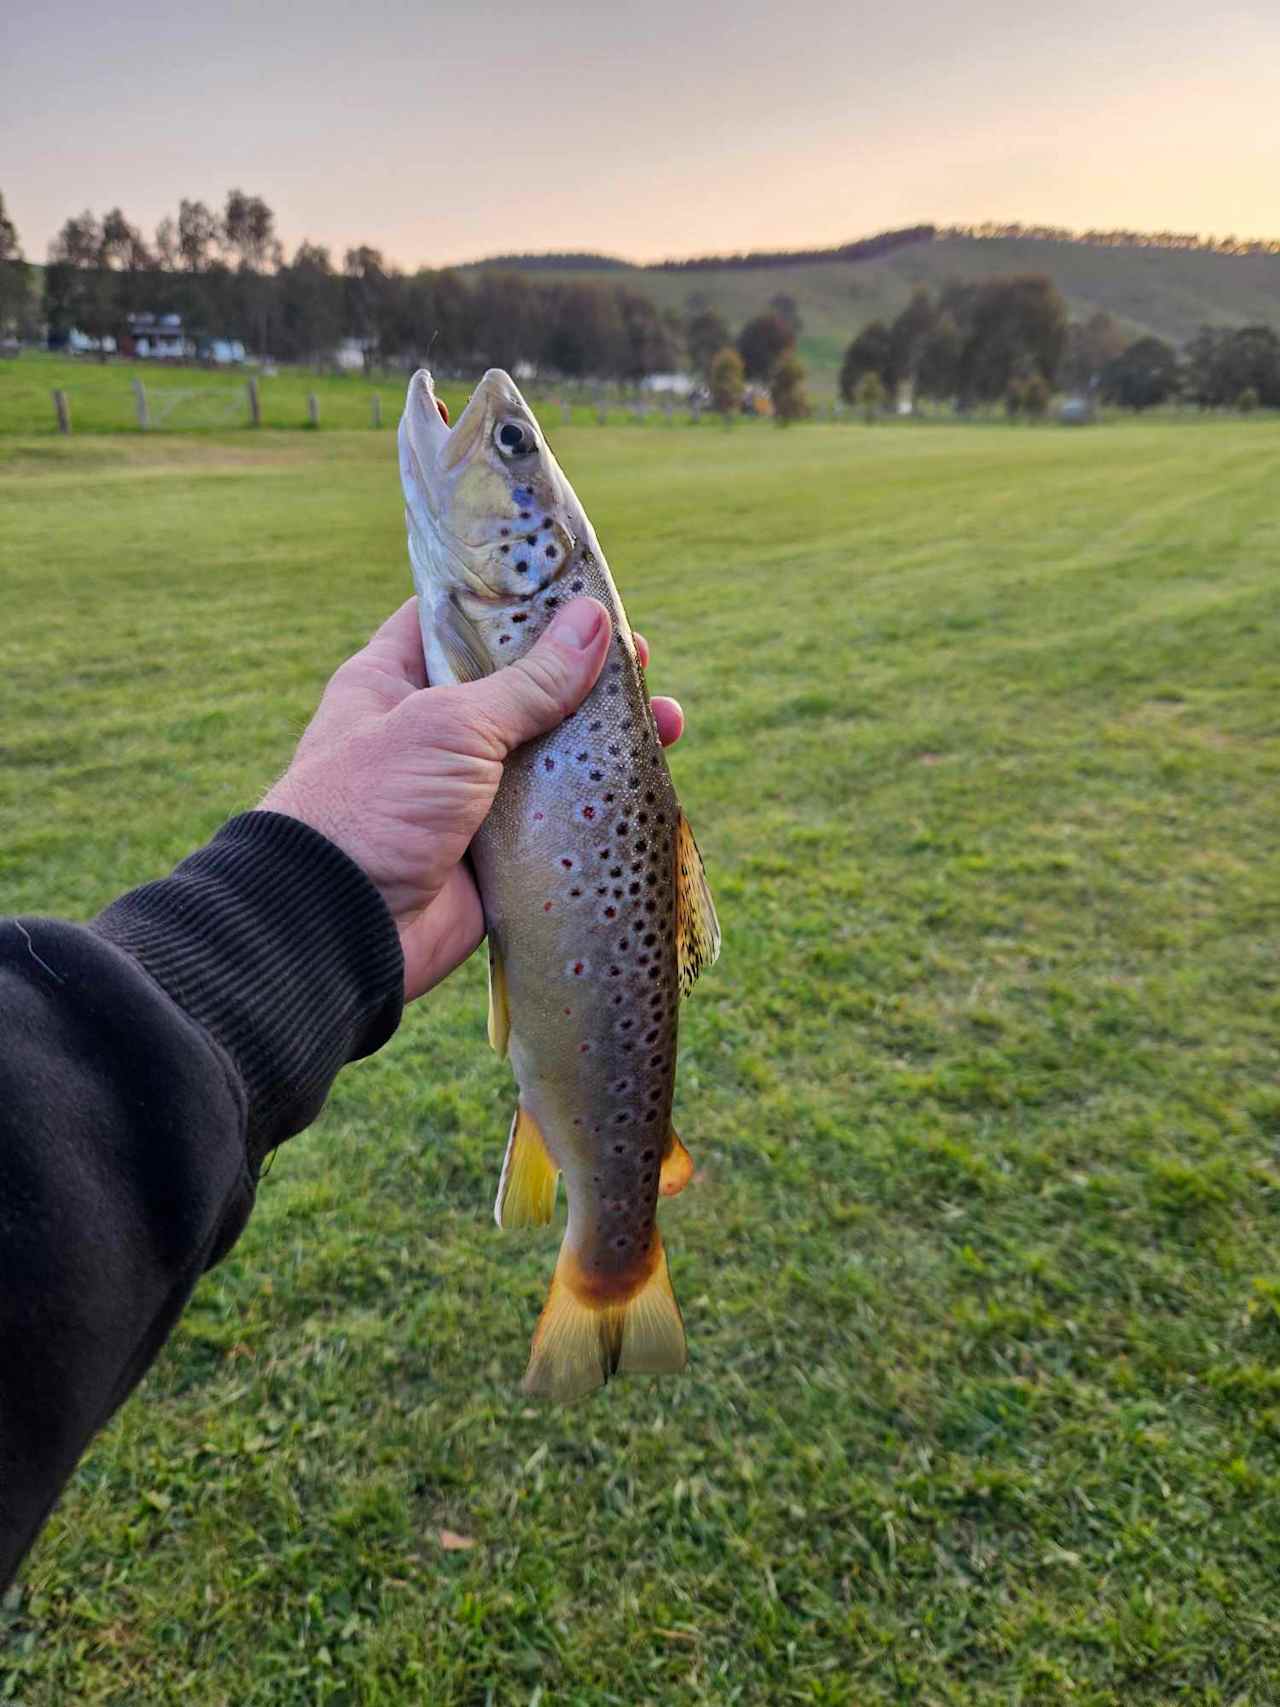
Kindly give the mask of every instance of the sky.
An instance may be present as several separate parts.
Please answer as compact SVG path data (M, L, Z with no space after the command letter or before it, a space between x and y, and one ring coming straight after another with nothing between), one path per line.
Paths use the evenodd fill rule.
M307 238L334 251L367 242L404 267L448 264L500 252L588 248L640 260L743 249L830 245L897 224L997 221L1280 237L1280 4L1183 0L874 0L579 0L512 4L387 0L213 0L197 7L143 0L4 0L0 7L0 190L28 257L40 261L65 217L119 205L146 233L185 196L219 205L231 186L267 199L288 249Z

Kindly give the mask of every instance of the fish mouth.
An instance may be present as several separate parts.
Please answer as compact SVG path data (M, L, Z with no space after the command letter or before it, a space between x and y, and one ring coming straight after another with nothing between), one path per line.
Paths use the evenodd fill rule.
M414 373L409 385L402 422L402 433L423 476L434 468L451 435L447 413L437 397L432 374L425 367Z
M410 381L403 419L404 432L422 475L450 473L460 467L488 437L500 418L510 414L532 420L528 407L510 376L503 369L489 369L480 380L454 426L449 426L447 412L436 393L432 374L425 368L417 370Z
M477 385L450 434L442 463L443 468L452 469L461 465L482 442L486 442L495 426L504 415L529 416L528 408L513 381L504 370L493 368L486 371Z

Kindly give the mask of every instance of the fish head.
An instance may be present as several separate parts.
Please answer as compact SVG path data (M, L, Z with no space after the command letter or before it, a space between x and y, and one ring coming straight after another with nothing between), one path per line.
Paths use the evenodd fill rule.
M497 368L487 371L453 427L449 426L437 401L431 375L424 368L412 376L399 431L400 465L415 580L423 597L464 591L481 600L504 601L530 599L561 573L569 560L582 527L575 526L579 506L532 412L509 375Z

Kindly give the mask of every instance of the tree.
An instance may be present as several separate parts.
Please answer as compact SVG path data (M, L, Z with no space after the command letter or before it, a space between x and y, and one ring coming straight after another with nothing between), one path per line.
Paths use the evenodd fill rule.
M1187 394L1202 408L1210 407L1222 400L1217 395L1217 371L1221 338L1216 329L1203 324L1187 346L1185 356L1185 387Z
M712 360L733 341L729 328L722 315L708 306L693 314L687 323L685 334L691 367L698 374L709 379Z
M1118 323L1110 314L1098 310L1083 323L1073 322L1069 325L1060 374L1061 382L1070 390L1084 392L1100 380L1104 367L1123 352L1126 346L1126 338Z
M535 291L525 274L487 268L479 273L471 293L471 321L477 366L511 369L523 359L537 359L537 306Z
M23 257L16 228L6 213L2 194L0 194L0 336L12 331L22 335L28 331L31 311L30 270Z
M862 412L865 421L870 425L874 422L884 406L887 394L879 373L872 369L863 373L858 381L853 399Z
M1006 416L1012 421L1022 412L1026 397L1026 380L1019 375L1014 375L1008 380L1003 397L1003 405Z
M959 364L959 390L962 398L991 401L1003 396L1011 379L1038 372L1050 386L1054 383L1066 340L1066 305L1052 280L1042 275L987 279L978 289Z
M948 400L956 395L962 344L959 330L951 313L940 313L933 329L922 348L917 376L917 389L920 395L938 400Z
M618 289L616 293L622 324L622 357L621 376L627 380L638 381L653 373L668 372L675 366L676 353L667 329L651 298L626 289Z
M288 359L317 363L332 353L340 337L343 308L343 283L334 272L328 248L305 241L299 245L290 265L280 269L276 290L276 344L280 355Z
M793 338L797 337L802 329L802 322L796 299L788 293L782 291L770 298L770 308L786 325L791 331Z
M741 356L732 345L726 345L710 360L708 376L712 407L727 419L741 408L745 387L745 369Z
M192 273L204 272L209 268L212 252L219 240L219 225L216 217L203 201L190 201L184 198L180 204L177 229L177 242L179 258L183 269Z
M64 335L74 327L93 339L103 339L111 333L115 319L113 280L100 264L103 241L102 227L93 212L88 210L67 220L49 247L50 264L46 277L46 293L53 305L50 315L51 328Z
M1236 401L1246 389L1256 389L1261 407L1280 407L1280 339L1270 326L1258 324L1238 328L1225 335L1219 358L1219 384L1225 400Z
M774 311L756 317L747 323L740 332L737 343L748 379L768 380L781 357L794 347L795 336L788 324Z
M805 386L806 372L804 365L793 350L788 350L779 357L769 376L769 388L774 414L780 425L787 425L808 415L809 407Z
M889 331L882 321L876 320L869 323L853 340L846 351L839 376L839 386L842 397L849 403L856 402L858 385L864 373L875 373L879 381L888 369L891 361L891 344Z
M618 374L624 365L624 331L616 293L602 284L577 282L551 286L546 302L550 309L542 358L554 371L571 378Z
M1255 387L1250 386L1245 388L1240 394L1236 401L1236 407L1241 414L1249 414L1255 411L1259 405L1259 394Z
M227 195L221 229L221 241L227 253L237 259L242 270L260 273L276 269L282 262L282 250L276 235L274 213L261 197L245 195L242 190L232 189Z
M6 212L3 196L0 192L0 263L7 263L22 260L21 248L16 228Z
M938 316L926 288L917 286L907 306L894 321L889 334L889 356L886 366L879 372L890 390L906 382L915 385L927 342L934 329Z
M178 269L180 258L177 224L171 216L166 216L157 224L152 251L156 266L163 271L171 273Z
M139 229L129 223L122 210L118 207L109 211L104 217L101 229L98 264L111 270L132 272L144 270L151 265L151 256Z
M395 288L380 251L363 245L346 251L344 258L344 323L346 331L362 342L366 369L380 359L392 317L391 301Z
M1052 398L1052 392L1048 383L1040 373L1033 373L1024 381L1022 404L1023 410L1029 420L1036 421L1043 420L1048 411Z
M1133 342L1108 362L1102 372L1101 389L1104 400L1138 411L1161 404L1178 392L1180 375L1177 354L1171 345L1155 337L1144 337Z
M52 262L63 262L74 268L95 267L98 263L102 245L102 229L94 214L86 209L80 216L67 219L56 238L51 242L49 257Z

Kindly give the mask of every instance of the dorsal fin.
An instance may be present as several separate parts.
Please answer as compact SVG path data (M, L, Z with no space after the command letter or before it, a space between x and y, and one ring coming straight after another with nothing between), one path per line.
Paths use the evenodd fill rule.
M678 815L675 841L676 877L676 943L681 994L688 995L702 968L715 962L720 951L721 935L701 856L687 820L681 810Z

